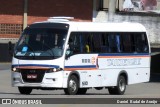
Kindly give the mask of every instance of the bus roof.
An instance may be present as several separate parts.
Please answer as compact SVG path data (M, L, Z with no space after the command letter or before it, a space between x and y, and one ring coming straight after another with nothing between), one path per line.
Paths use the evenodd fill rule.
M127 22L123 23L102 23L86 22L70 22L68 23L70 26L71 30L86 31L94 31L98 32L96 31L105 32L146 32L146 30L144 26L138 23L125 23ZM75 29L76 28L78 29Z
M70 29L70 31L78 31L82 32L80 31L91 32L146 32L146 30L144 26L142 24L138 23L123 22L119 23L108 23L104 22L106 23L92 22L82 22L66 21L46 21L42 22L37 22L40 23L61 23L68 24Z

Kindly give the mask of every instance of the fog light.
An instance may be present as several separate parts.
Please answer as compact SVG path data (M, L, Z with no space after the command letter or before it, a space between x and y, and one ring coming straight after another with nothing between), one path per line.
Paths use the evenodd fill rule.
M13 78L13 81L16 81L16 78Z
M56 81L55 77L54 79L53 77L53 81Z
M12 68L12 71L16 72L14 71L18 70L16 68Z

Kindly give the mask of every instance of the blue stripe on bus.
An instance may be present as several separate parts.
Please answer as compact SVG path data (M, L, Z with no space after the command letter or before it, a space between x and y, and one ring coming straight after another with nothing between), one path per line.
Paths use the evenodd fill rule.
M15 64L17 65L12 65L12 67L30 67L28 66L33 67L31 66L35 67L33 66L42 67L55 68L59 68L59 66L57 65L50 65L38 64Z

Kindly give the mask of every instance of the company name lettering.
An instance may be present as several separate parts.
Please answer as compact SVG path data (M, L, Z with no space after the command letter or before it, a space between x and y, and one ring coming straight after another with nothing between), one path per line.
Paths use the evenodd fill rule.
M130 66L137 65L141 65L141 58L135 58L131 59L107 59L107 65L110 66Z

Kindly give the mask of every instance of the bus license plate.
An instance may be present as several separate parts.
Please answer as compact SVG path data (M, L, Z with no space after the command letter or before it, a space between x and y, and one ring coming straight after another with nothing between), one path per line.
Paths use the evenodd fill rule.
M27 79L36 79L37 77L37 75L35 74L28 74L27 77Z

